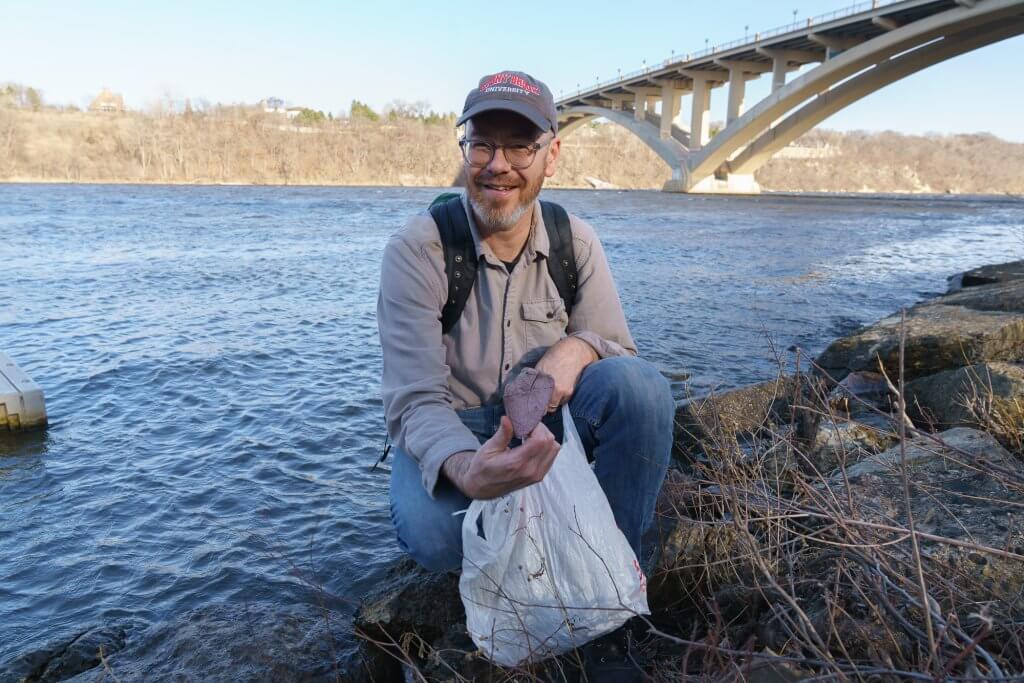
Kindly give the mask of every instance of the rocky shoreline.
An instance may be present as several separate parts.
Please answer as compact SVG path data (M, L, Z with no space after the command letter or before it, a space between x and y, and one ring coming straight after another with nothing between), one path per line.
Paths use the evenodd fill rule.
M711 680L794 681L812 677L870 680L1007 679L1024 674L1024 265L1024 261L973 270L950 278L950 292L839 338L811 363L797 352L776 380L683 402L676 413L676 459L658 503L659 562L648 583L652 631L637 642L654 680ZM353 624L360 641L353 647L340 604L328 601L322 609L210 607L133 644L131 625L108 625L61 638L0 668L0 681L191 680L235 678L239 680L432 681L576 680L571 656L514 672L490 666L468 639L456 576L429 573L402 559L360 604ZM242 655L225 639L230 623L243 623L257 635ZM212 640L203 624L225 622Z
M677 411L676 459L659 502L660 560L650 582L651 621L659 632L641 641L654 680L677 680L686 675L785 682L815 676L869 675L874 680L931 679L932 675L994 678L1024 675L1024 328L1024 261L973 270L950 278L950 292L834 341L813 363L762 384L686 402ZM360 667L347 680L403 680L402 668L415 669L427 680L506 680L518 674L545 680L572 680L571 665L559 664L511 673L489 666L467 639L456 577L431 575L405 560L395 566L378 591L364 599L355 623L364 639ZM899 411L901 336L905 415ZM909 539L912 516L918 548ZM909 491L910 518L905 505L904 481Z

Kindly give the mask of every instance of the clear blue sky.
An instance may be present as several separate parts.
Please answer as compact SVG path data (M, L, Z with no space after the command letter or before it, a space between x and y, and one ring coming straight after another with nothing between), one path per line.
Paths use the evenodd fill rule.
M738 37L792 21L794 8L802 18L848 6L845 0L716 0L647 0L643 2L444 2L250 2L184 1L168 2L0 0L0 82L13 81L40 88L49 102L83 105L104 85L124 94L129 107L142 108L164 96L216 102L252 102L275 95L292 104L335 112L346 111L353 98L380 108L391 100L426 101L436 110L457 110L480 75L506 68L525 70L546 81L555 93L638 68L669 56ZM1024 67L1024 37L1016 37L917 73L859 102L825 122L824 127L840 129L895 130L914 133L989 131L1007 139L1024 141L1024 91L1019 85ZM767 92L769 77L748 85L748 104ZM725 91L715 90L712 118L724 119Z

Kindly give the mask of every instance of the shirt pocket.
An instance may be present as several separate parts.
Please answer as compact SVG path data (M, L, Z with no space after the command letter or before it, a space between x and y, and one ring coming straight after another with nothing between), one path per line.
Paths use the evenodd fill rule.
M536 348L551 346L564 336L568 320L563 301L559 298L555 299L549 299L526 300L522 304L522 317L525 336L525 344L527 352Z

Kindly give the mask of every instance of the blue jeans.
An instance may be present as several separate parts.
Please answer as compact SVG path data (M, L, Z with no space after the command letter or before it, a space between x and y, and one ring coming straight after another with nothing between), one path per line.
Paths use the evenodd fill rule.
M652 522L655 504L670 460L673 435L674 404L668 382L654 367L642 359L622 357L597 361L584 369L568 407L589 459L595 462L595 474L607 497L617 524L643 565L651 559L643 554L642 539ZM424 489L418 464L398 448L392 448L393 459L390 488L391 514L400 547L427 570L444 571L462 567L462 517L451 514L466 509L471 501L442 475L438 479L433 500ZM497 431L504 409L499 405L459 411L461 420L483 443ZM560 442L563 430L560 410L542 420Z

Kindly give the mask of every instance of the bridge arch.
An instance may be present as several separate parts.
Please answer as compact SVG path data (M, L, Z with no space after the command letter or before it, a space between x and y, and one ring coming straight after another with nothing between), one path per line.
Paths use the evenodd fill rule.
M559 112L561 118L574 118L567 126L559 126L559 135L565 136L584 123L600 117L608 120L629 130L649 147L675 172L682 167L689 153L688 149L675 138L662 139L658 128L645 120L637 120L633 114L601 107L585 105L569 108Z
M760 135L727 164L730 173L750 174L769 160L774 154L833 114L879 89L925 68L965 53L1019 34L1023 27L1018 23L998 21L991 24L943 38L886 61L869 70L846 81L806 104Z
M633 132L672 168L673 178L665 187L677 191L758 191L752 173L772 157L774 153L833 114L872 93L918 71L966 52L1024 33L1024 0L899 0L873 3L871 10L855 7L846 15L816 23L809 19L805 28L794 25L745 42L738 42L638 72L559 101L559 116L568 120L564 133L599 115ZM653 114L654 102L661 96L661 110L672 116L679 110L681 94L693 92L691 131L684 140ZM729 87L728 125L709 141L707 129L711 88L721 85ZM772 75L772 93L743 113L744 82L768 72ZM786 73L816 61L818 65L786 84ZM615 110L594 105L603 101L612 101ZM729 179L724 187L716 177Z
M1012 28L1011 36L1024 30L1021 16L1022 8L1019 0L987 0L970 8L961 6L902 27L854 47L812 69L767 97L723 129L703 149L688 158L690 177L699 180L711 176L733 156L773 127L772 122L785 115L794 107L810 99L820 114L831 109L832 113L898 79L886 79L883 74L903 72L904 77L943 59L923 59L902 61L902 69L891 66L891 58L934 41L952 41L948 49L953 49L964 32L1002 22ZM824 104L832 95L832 87L866 70L858 85L846 92L860 91L859 98L837 97L832 108ZM755 160L752 156L744 166L752 169Z

